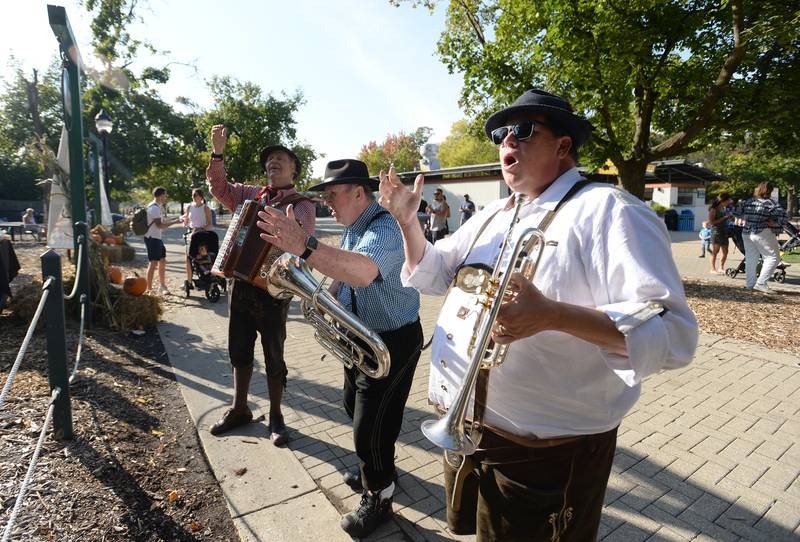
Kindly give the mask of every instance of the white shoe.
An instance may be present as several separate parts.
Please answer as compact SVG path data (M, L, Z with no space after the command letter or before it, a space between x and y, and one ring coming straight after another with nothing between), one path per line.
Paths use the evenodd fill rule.
M760 284L756 284L753 288L753 290L759 291L766 294L773 295L775 294L775 291L767 286L766 284L762 285Z
M167 286L162 284L159 289L159 293L163 295L170 295L170 291Z

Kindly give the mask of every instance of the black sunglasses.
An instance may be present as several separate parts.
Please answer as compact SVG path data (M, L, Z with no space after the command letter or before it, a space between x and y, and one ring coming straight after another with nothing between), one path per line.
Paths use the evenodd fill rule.
M526 120L509 126L505 126L497 128L491 132L491 138L494 144L500 145L511 131L516 139L522 141L530 138L534 135L534 130L537 125L548 126L546 123L540 121Z

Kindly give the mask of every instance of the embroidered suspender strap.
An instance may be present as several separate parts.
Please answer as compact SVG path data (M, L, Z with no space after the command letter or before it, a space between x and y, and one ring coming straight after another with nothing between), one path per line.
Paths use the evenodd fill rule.
M476 383L476 387L474 395L473 418L471 436L476 444L480 441L483 425L483 419L486 407L488 390L488 382L490 370L484 369L479 372ZM581 179L571 187L558 203L554 209L548 212L540 223L538 229L544 233L554 218L556 214L569 199L580 190L591 182L585 179Z
M349 286L351 298L352 311L354 315L358 316L356 297L354 289L352 286ZM365 228L365 232L373 222L378 218L389 213L389 212L384 210L375 214L370 220Z

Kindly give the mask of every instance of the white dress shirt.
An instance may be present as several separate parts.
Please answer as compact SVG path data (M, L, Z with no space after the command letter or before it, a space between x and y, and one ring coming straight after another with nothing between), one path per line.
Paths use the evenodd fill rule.
M490 372L485 420L487 424L523 437L537 438L599 433L615 428L639 397L642 379L661 370L684 367L692 360L698 339L697 321L686 302L683 286L672 257L668 234L662 219L632 195L608 185L593 184L581 189L561 208L545 233L547 242L533 282L548 298L603 311L624 335L628 356L612 353L586 341L560 331L546 331L511 343L505 362ZM402 281L426 294L445 294L459 264L483 263L493 267L509 227L514 208L505 209L508 199L492 202L448 238L426 246L424 256L412 274L404 265ZM457 393L469 361L466 351L478 313L474 295L453 287L444 303L434 332L428 398L435 404L448 408ZM537 226L581 176L575 167L558 178L539 197L522 206L514 232L515 241L526 227ZM480 228L500 208L484 230L468 256L467 252Z

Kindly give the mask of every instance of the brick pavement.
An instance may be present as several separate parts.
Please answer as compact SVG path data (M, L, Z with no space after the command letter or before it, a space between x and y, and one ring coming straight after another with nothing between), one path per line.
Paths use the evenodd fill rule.
M687 368L654 376L644 382L642 398L622 423L600 531L602 541L711 540L800 540L800 358L719 337L703 335L695 361ZM290 383L286 394L287 422L292 428L291 452L329 502L340 512L353 508L360 498L342 483L339 472L356 464L349 423L341 405L342 366L323 351L311 337L311 330L293 302L287 329L286 357L290 367ZM395 519L375 532L370 540L471 540L475 537L456 537L446 532L439 452L421 435L419 423L432 415L426 401L427 355L423 354L413 385L397 449L397 463L400 474L395 500ZM428 338L441 300L424 297L421 317ZM204 347L225 357L225 333L213 333L204 338ZM168 322L192 307L173 301L164 318ZM219 322L205 322L204 329L225 329L224 310L211 313ZM338 525L324 525L317 536L329 538ZM192 318L179 318L190 334ZM258 533L248 533L242 538L260 540Z

